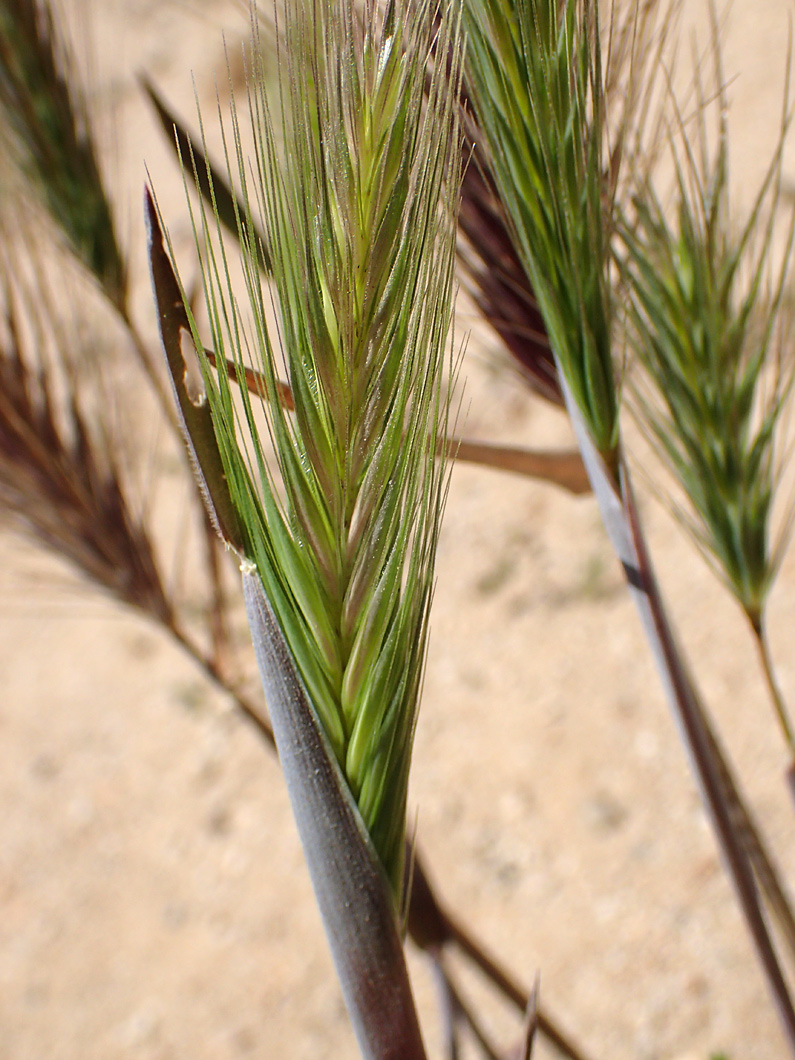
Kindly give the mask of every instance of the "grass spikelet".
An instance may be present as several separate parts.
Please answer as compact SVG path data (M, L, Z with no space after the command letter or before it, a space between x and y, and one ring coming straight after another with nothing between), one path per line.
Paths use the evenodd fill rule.
M680 121L678 142L671 141L676 183L675 208L667 210L648 180L635 196L633 216L621 226L625 251L623 271L630 297L632 339L642 370L634 386L639 413L687 500L680 514L703 553L743 608L757 637L776 710L791 751L795 752L795 735L774 682L764 635L764 608L782 556L792 519L790 514L776 540L771 533L771 514L782 470L777 455L778 427L792 387L792 368L781 359L786 312L783 301L795 225L790 219L781 266L775 267L773 239L780 195L782 151L788 117L784 122L780 145L746 222L740 229L734 225L730 207L724 97L719 93L721 111L716 145L710 153L703 101L693 139Z
M231 155L247 212L238 218L250 320L233 293L218 216L205 209L195 221L215 356L232 355L240 383L239 405L225 373L213 374L204 358L204 378L226 476L243 528L243 552L254 563L312 702L341 766L395 893L400 892L408 769L424 658L435 551L446 480L443 462L434 459L449 418L443 383L452 306L456 201L460 163L456 112L460 43L456 20L444 7L437 45L452 52L452 73L436 72L423 102L434 10L431 5L367 4L358 12L327 0L294 0L288 7L280 110L273 118L255 67L250 93L256 149L254 178L246 167L234 111ZM262 286L254 217L268 240L274 291ZM259 371L266 401L253 399L244 385L248 365ZM271 400L284 372L293 394L294 412ZM274 476L266 454L266 440L274 444L279 474ZM279 334L268 323L272 298L278 311Z
M481 94L487 85L478 56L495 65L510 38L495 31L490 38L478 14L482 6L473 0L470 16L479 18L475 33L492 40L494 51L482 45L470 58L470 79L477 98L481 98L486 128L482 130L465 97L461 101L468 113L467 135L475 154L464 175L459 221L460 241L459 260L478 308L519 364L530 387L551 402L562 406L564 401L542 310L536 298L522 252L516 239L516 223L500 199L496 170L507 165L499 136L511 137L514 150L522 149L518 122L509 131L509 111L501 118L495 111L505 104ZM608 212L605 229L612 227L613 202L627 192L626 181L619 179L627 168L632 172L649 164L648 143L641 142L647 116L655 111L653 100L657 79L649 68L662 55L675 25L679 5L677 0L650 0L642 5L628 5L627 12L611 6L604 80L604 111L610 118L609 149L602 175L602 201ZM526 122L521 134L532 139L528 149L542 155L551 149L533 141L542 131ZM550 182L547 210L562 190ZM538 84L524 84L527 106ZM562 244L558 253L577 264ZM546 239L536 223L535 239ZM497 138L492 148L489 128ZM536 175L548 180L555 173ZM589 135L599 135L596 124ZM501 17L494 8L495 23ZM591 108L592 120L599 115ZM565 197L560 208L567 209Z
M612 308L608 271L608 225L605 208L603 92L596 5L586 0L562 4L555 0L465 0L468 43L467 80L475 108L487 167L505 210L511 233L540 309L555 358L599 452L612 467L617 446L618 394L611 356L610 335Z
M50 0L0 0L0 107L3 121L11 132L22 169L73 252L97 279L106 295L122 310L126 301L126 268L115 234L112 213L101 176L85 102L76 86L79 82L69 50L56 25Z

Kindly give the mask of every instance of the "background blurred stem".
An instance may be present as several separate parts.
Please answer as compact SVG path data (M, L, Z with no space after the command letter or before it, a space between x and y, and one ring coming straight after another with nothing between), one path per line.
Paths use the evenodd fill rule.
M590 493L591 487L579 452L575 450L560 452L544 452L520 447L499 445L462 438L447 440L447 454L458 461L511 472L557 485L575 495Z
M411 897L407 924L409 933L415 943L435 959L447 946L452 945L465 955L523 1016L526 1012L531 994L488 950L474 935L471 930L458 915L451 913L437 895L421 854L415 847L412 858L406 862L412 866ZM540 1033L564 1056L572 1060L586 1060L586 1056L539 1006L538 1019Z
M748 807L747 801L741 791L705 709L702 707L701 712L710 753L720 777L725 801L735 829L752 865L756 878L790 952L790 957L795 961L795 921L791 901L784 888L780 872Z
M710 742L700 702L676 644L665 610L647 548L627 469L625 464L622 469L623 505L638 567L633 570L624 562L629 582L636 591L636 600L645 602L641 613L680 724L725 861L776 1006L791 1054L795 1057L795 1012L787 983L782 972L760 902L751 865L734 825L721 780L721 773L714 760L714 743Z
M455 982L454 977L440 960L435 966L443 982L443 987L449 996L452 1019L456 1022L463 1021L469 1029L474 1039L486 1060L504 1060L486 1032L469 1003L462 995ZM458 1050L451 1048L449 1052L450 1060L457 1060Z

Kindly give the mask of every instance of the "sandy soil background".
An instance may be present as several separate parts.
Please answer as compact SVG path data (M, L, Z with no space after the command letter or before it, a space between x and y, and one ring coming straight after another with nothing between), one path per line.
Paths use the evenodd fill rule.
M783 1041L634 616L591 499L574 500L550 487L463 466L455 470L442 540L425 698L418 732L411 798L423 846L443 896L526 982L540 972L543 1002L595 1060L694 1060L722 1051L733 1060L774 1060L784 1055ZM60 565L11 535L0 538L0 1052L2 1060L228 1060L245 1057L354 1058L356 1050L335 982L276 762L181 653L154 628L99 597ZM201 101L212 104L214 76L223 69L223 32L232 45L246 33L245 10L222 0L72 0L69 17L92 44L94 94L136 276L135 311L143 331L154 338L139 205L146 161L181 250L188 247L181 188L162 138L136 86L135 73L146 70L182 114L193 114L191 72ZM658 502L644 496L643 506L665 590L702 688L789 879L795 880L795 822L781 783L783 753L743 625L731 602ZM792 4L783 0L761 0L735 8L726 28L725 67L731 86L732 165L739 202L748 202L774 148ZM469 435L534 445L568 444L568 428L481 353L475 338L466 368ZM771 603L771 634L784 692L795 703L795 554L789 553ZM517 1033L514 1019L477 980L461 971L464 991L485 1001L487 1025L507 1047ZM440 1055L432 983L421 959L411 956L432 1055ZM168 460L155 457L166 478L158 509L175 522L184 494L168 486ZM704 27L706 2L689 0L687 17ZM141 421L141 443L157 452L158 436Z

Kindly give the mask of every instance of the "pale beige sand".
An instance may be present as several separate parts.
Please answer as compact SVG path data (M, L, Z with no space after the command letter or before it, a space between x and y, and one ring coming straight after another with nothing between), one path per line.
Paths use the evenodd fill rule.
M590 499L574 500L547 487L463 467L455 471L442 541L425 699L417 739L412 796L422 841L442 892L525 982L540 972L543 1001L595 1059L646 1060L727 1053L734 1060L779 1060L785 1048L632 609ZM356 1052L327 954L276 762L161 634L71 580L62 568L8 536L0 544L0 1059L9 1060L232 1060L237 1057L353 1059ZM222 29L233 42L246 30L240 7L216 1L72 0L82 24L94 23L96 78L124 195L123 212L137 272L136 312L148 336L154 335L139 205L146 159L181 249L188 248L180 188L170 158L132 79L145 68L184 114L192 113L191 69L202 101L211 103L214 72L222 71ZM656 501L643 504L665 590L703 689L788 876L795 881L795 822L781 783L783 754L743 625L732 604ZM731 87L734 179L747 202L774 145L791 4L760 0L733 11L724 56ZM479 437L542 445L569 441L563 420L526 396L512 378L471 356L467 366L468 432ZM795 556L789 555L771 606L772 639L785 694L795 703ZM440 1056L432 985L423 963L412 956L432 1054ZM486 1022L507 1047L518 1024L488 993ZM165 496L164 517L173 518L181 498ZM689 0L687 16L702 18L706 2ZM468 993L482 997L477 978L463 977Z

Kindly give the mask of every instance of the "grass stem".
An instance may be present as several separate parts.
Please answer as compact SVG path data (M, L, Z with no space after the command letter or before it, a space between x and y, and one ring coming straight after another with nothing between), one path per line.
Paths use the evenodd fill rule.
M791 956L795 960L795 917L790 899L784 888L779 870L776 866L729 765L725 752L722 748L706 713L702 709L702 717L711 755L718 771L730 817L751 864L759 886L781 933L789 948Z
M436 964L444 983L444 987L449 996L453 1011L465 1022L483 1054L486 1060L502 1060L500 1053L490 1039L467 999L463 997L450 972L441 961Z
M761 619L756 619L749 615L749 620L755 636L762 671L772 704L791 756L792 765L795 765L795 733L777 677L771 653L765 625Z
M408 919L408 931L417 946L433 955L438 954L446 945L453 945L477 967L489 982L524 1016L532 995L487 949L456 914L451 913L438 898L419 851L415 849L413 859L406 859L412 866L413 872L410 890L411 900ZM538 1030L558 1052L569 1060L588 1060L587 1055L559 1028L551 1017L539 1007L538 1016Z
M791 1055L795 1056L795 1011L764 914L748 854L739 838L728 806L719 771L716 766L700 702L676 643L667 616L649 555L627 470L624 468L624 505L637 559L637 588L646 601L654 630L660 665L664 667L671 695L723 856L749 930L767 979L788 1043Z

